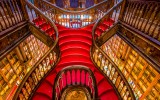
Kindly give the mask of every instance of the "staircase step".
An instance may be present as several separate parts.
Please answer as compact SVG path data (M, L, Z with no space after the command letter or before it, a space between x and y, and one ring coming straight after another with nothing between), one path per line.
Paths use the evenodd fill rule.
M44 23L38 27L42 28L40 29L44 31L45 31L51 28L51 26L49 24L45 23Z
M62 57L64 58L60 60L63 62L75 62L73 61L78 62L76 61L81 62L91 62L90 59L90 57L83 55L79 56L81 55L71 55L73 56L68 56Z
M58 73L54 73L52 74L47 76L45 79L46 80L49 82L50 82L50 85L51 83L53 87L54 83L54 80L57 74Z
M71 42L80 41L88 44L92 44L91 38L89 38L81 36L65 36L67 37L60 38L59 41L59 45L63 44L63 43L71 41Z
M114 22L114 20L110 19L106 20L104 20L103 23L104 24L108 26L111 26Z
M47 94L39 93L35 93L33 97L32 96L32 100L52 100L52 98L50 98Z
M108 29L108 26L104 24L102 24L98 26L102 31L104 31Z
M80 48L84 50L88 50L89 52L90 48L90 44L85 43L81 41L77 41L73 42L68 41L60 45L61 52L62 51L63 51L67 49L73 48L77 48L80 49Z
M50 28L46 30L46 32L49 36L53 36L51 35L55 34L54 29L52 28Z
M107 82L105 78L104 78L99 82L98 87L98 93L99 95L108 90L112 89L112 86Z
M61 38L67 36L74 36L72 35L77 36L83 36L87 37L92 38L92 33L89 31L81 30L83 31L79 31L75 30L77 31L73 30L72 31L70 30L67 30L59 32L60 36L58 37ZM83 33L83 34L82 35L82 33Z
M33 20L33 23L37 25L38 26L44 24L42 23L46 23L46 21L44 19L40 18L37 18Z
M97 83L98 84L102 79L103 81L104 76L99 72L97 70L95 71L94 72L95 76Z
M118 98L114 90L110 90L103 93L103 94L99 96L101 99L102 100L106 100L107 97L107 100L118 100Z
M52 88L54 87L51 86L49 86L51 85L47 83L49 82L43 81L40 85L36 92L46 94L51 98L52 98Z
M62 50L61 57L62 57L70 55L70 56L73 55L83 55L88 57L89 55L88 51L83 49L84 48L70 48L68 49L67 49L63 51Z
M96 31L95 31L98 36L100 36L103 32L101 29L97 28Z

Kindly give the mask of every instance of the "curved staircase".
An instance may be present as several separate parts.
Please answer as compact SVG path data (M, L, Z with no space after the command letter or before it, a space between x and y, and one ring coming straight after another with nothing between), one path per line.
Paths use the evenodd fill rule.
M67 66L74 65L80 65L89 67L93 72L95 76L97 82L98 94L100 100L118 100L117 94L115 92L113 88L106 79L100 72L93 64L90 57L90 47L92 44L92 35L91 33L93 25L88 26L84 28L78 29L73 29L62 27L64 26L57 25L59 32L59 44L61 52L61 56L60 61L56 67L51 71L47 77L43 79L42 83L40 84L38 88L34 94L32 98L34 100L52 100L52 92L54 81L55 78L58 72L63 68ZM42 26L42 30L44 26ZM106 26L108 27L107 24Z

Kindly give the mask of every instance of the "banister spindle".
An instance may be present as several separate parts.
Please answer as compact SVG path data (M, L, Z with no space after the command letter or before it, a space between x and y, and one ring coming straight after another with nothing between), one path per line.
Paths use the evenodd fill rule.
M149 25L149 26L146 31L145 33L148 33L150 36L150 31L152 26L154 26L152 25L156 23L154 23L156 20L156 16L158 16L158 14L160 11L160 6L159 8L157 4L151 17L152 22L151 20L151 23ZM159 17L159 19L160 19L160 18ZM157 25L156 24L156 26L157 26Z
M129 24L129 22L131 19L132 13L130 12L133 12L136 5L136 3L132 3L131 6L130 10L128 11L131 13L128 14L128 18L126 22Z
M10 0L9 3L10 6L12 11L13 16L12 16L14 20L14 22L12 23L16 24L17 22L16 21L15 10L16 12L15 7L15 5L14 5L12 0Z
M20 23L21 19L21 13L20 15L19 7L16 0L13 0L13 2L15 6L15 8L17 12L17 17L19 18L17 18L19 21Z
M139 6L140 8L140 4L135 3L135 9L133 10L133 14L131 15L131 19L129 23L131 25L132 25L134 20L135 20L136 12L138 9Z
M136 11L136 15L139 15L137 16L136 17L134 23L134 27L138 28L140 23L140 19L141 20L140 18L143 16L144 10L146 5L143 5L141 3L138 9L138 11ZM142 12L141 10L142 8Z
M0 2L0 5L2 8L3 13L2 16L4 16L4 21L6 21L6 25L8 27L10 26L10 23L7 17L7 13L9 12L5 10L6 7L5 7L4 1L2 1ZM3 14L5 14L3 15Z
M2 29L6 29L7 28L7 24L5 19L1 11L0 12L0 16L2 16L3 21L0 22L3 27L2 28Z
M143 28L145 21L145 19L150 8L151 4L147 5L147 6L142 17L143 18L141 23L140 27L137 28L140 30Z

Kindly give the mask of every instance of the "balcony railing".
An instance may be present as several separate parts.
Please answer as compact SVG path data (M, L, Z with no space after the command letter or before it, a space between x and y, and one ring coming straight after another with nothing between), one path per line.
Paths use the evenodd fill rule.
M134 28L134 30L137 30L143 33L142 35L145 35L151 37L153 39L160 41L160 15L159 17L160 11L160 2L159 2L155 0L149 1L145 2L147 1L137 0L128 0L128 2L126 4L126 9L125 9L122 21L123 22L130 26Z
M93 73L89 68L82 66L68 66L70 67L66 67L59 72L56 77L54 84L53 91L53 96L52 94L53 100L59 100L63 98L63 95L68 95L66 94L65 93L66 89L72 87L77 89L74 90L77 90L80 86L82 90L86 90L83 92L88 92L86 93L87 95L87 99L96 100L98 96L98 94L96 84L96 80Z
M0 32L1 32L8 29L9 28L10 28L16 25L21 22L25 21L24 15L22 9L21 0L1 0L0 3ZM2 34L2 33L0 34L1 36Z
M60 24L66 27L73 28L80 28L86 26L95 22L100 18L111 8L118 3L119 0L107 0L93 6L84 10L80 11L71 11L65 10L56 6L55 5L51 3L46 1L47 0L39 0L36 6L43 11L45 15L46 15L54 22L58 24Z

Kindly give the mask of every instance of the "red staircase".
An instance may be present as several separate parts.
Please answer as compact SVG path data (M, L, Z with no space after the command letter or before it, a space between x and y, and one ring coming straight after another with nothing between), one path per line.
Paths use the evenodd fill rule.
M54 81L55 78L58 72L63 68L67 66L74 65L81 65L89 67L93 72L95 76L97 83L98 91L98 95L101 100L118 100L118 98L113 88L105 78L100 72L93 64L90 58L90 47L92 44L92 37L91 33L93 24L87 27L79 29L71 29L63 27L64 26L57 25L59 32L59 44L61 52L61 56L60 61L53 71L51 71L47 77L43 79L43 81L39 86L32 98L34 100L52 100L52 92ZM40 27L42 30L47 32L51 30L51 28L48 28L49 26L45 24L46 23L42 21ZM102 30L103 30L107 29L109 24L107 25L106 23L106 26L98 27ZM39 20L34 20L34 23L36 23L36 25L40 25L38 23ZM53 34L48 34L52 37L53 37ZM110 23L112 22L107 22Z
M95 32L96 32L96 34L98 37L102 35L102 33L108 29L112 24L113 26L114 20L110 19L104 19L98 26Z

